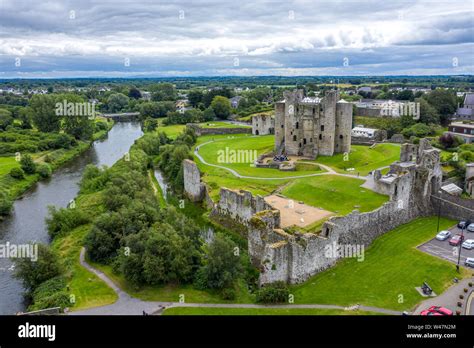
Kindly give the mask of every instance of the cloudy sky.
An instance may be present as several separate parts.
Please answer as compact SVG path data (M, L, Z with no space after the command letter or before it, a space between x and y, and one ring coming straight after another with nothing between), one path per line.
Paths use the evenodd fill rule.
M264 1L256 0L192 1L110 0L74 1L0 0L0 78L23 77L89 77L102 76L129 77L245 75L382 75L474 74L474 0L362 0Z

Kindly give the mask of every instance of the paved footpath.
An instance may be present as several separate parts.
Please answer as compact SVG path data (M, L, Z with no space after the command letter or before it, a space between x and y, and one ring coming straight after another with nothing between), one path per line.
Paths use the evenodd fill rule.
M363 311L368 311L391 315L401 315L401 312L392 310L374 307L357 305L350 307L345 307L336 305L320 304L299 304L277 305L239 304L220 304L198 303L163 302L157 301L145 301L132 297L117 286L107 275L91 266L85 259L85 249L82 247L80 255L80 264L88 270L95 274L117 293L119 299L114 303L109 305L71 312L67 313L70 315L143 315L143 311L149 314L161 315L165 308L178 307L196 307L219 308L278 308L285 309L289 308L298 309L337 309L350 311L357 309Z

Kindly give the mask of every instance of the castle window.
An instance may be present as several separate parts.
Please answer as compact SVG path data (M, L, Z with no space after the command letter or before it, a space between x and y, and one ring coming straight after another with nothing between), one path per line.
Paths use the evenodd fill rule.
M296 135L293 135L293 141L296 141L296 137L297 139Z
M299 129L299 122L296 122L296 129Z
M342 134L338 136L340 137L338 138L343 139L343 135Z
M321 131L324 131L324 125L321 125L320 129L321 127Z
M299 145L300 149L302 146L302 144L300 142Z
M310 138L310 143L312 143L312 138Z
M313 106L312 110L312 114L315 115L315 112L316 110Z
M303 144L306 145L307 141L306 143L306 138L303 139Z
M282 123L281 128L284 128L284 125Z
M319 134L319 140L322 140L322 134Z

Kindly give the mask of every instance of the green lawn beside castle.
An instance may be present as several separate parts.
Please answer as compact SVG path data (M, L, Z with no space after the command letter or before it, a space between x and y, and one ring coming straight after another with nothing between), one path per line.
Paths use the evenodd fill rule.
M300 304L306 303L335 304L347 306L357 304L399 310L409 310L414 308L418 303L424 299L415 288L426 282L432 287L435 293L440 294L453 284L453 278L467 276L470 272L463 267L461 274L457 273L454 264L425 253L415 248L419 245L434 237L437 230L437 217L418 218L411 222L400 226L376 239L365 251L365 261L358 262L356 258L349 258L339 261L337 265L312 277L303 284L293 286L290 291L294 296L295 303ZM440 229L446 229L454 225L455 221L442 218L440 222Z
M386 143L384 144L377 144L376 146L372 147L361 145L352 145L351 150L347 157L343 154L336 154L333 156L320 156L314 161L323 164L328 165L336 171L342 173L359 174L363 176L367 175L372 170L390 165L394 161L399 160L400 156L400 145L396 144ZM354 171L345 171L349 168L354 168Z
M282 190L282 194L292 199L302 201L306 204L324 209L335 213L338 215L345 215L356 209L362 212L372 211L388 201L389 197L385 195L382 195L360 186L364 183L364 180L334 175L326 175L307 178L295 179Z

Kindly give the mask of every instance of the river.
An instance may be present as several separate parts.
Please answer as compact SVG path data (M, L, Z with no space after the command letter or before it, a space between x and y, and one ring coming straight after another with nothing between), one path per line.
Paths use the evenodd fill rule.
M24 244L30 242L36 242L49 243L50 239L45 226L45 218L47 214L47 205L53 205L59 207L66 207L69 201L76 197L79 190L78 184L82 176L83 171L88 164L111 166L127 152L136 139L143 135L139 122L118 122L113 127L105 140L97 141L85 152L78 157L56 171L49 180L40 181L24 194L22 198L15 201L12 215L0 223L0 244ZM12 260L0 258L0 315L14 314L25 309L22 294L24 290L21 282L12 277Z

